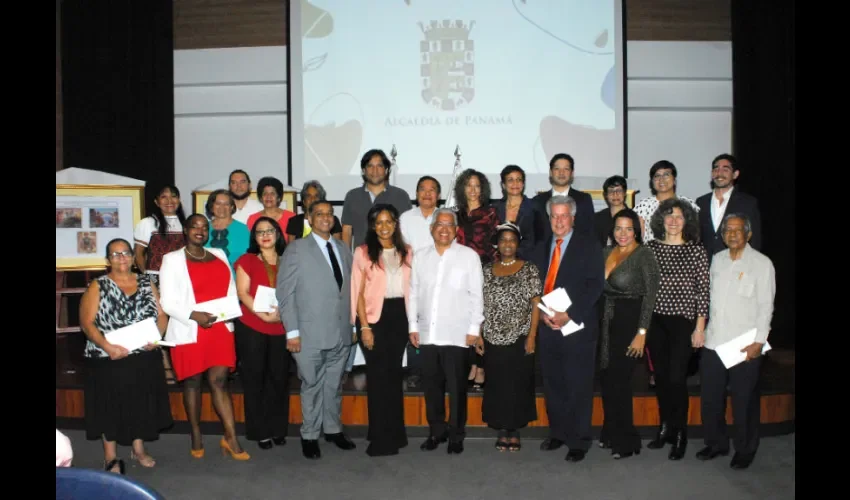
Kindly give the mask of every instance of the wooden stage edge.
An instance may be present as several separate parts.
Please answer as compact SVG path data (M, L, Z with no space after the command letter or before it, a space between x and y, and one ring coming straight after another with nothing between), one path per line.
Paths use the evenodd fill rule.
M762 435L779 435L795 432L795 394L762 394L760 419ZM83 428L84 410L84 395L82 389L56 389L56 406L57 428ZM343 395L342 412L343 423L353 436L364 436L368 423L367 396L358 394ZM653 434L659 423L657 399L651 395L633 397L634 423L646 438ZM420 395L406 395L404 399L405 423L411 436L428 434L424 397ZM491 435L493 431L482 421L481 396L470 394L468 400L467 435L471 437ZM180 392L169 392L171 409L175 424L170 432L187 433L189 428ZM223 432L207 391L202 394L201 420L204 431L218 433ZM545 436L548 423L544 398L537 395L536 402L538 419L529 424L525 434ZM700 396L691 396L688 419L689 433L692 437L698 437L701 427ZM289 415L290 435L297 436L301 417L300 397L296 394L291 394ZM244 433L244 402L242 393L233 393L232 397L239 433ZM594 396L592 424L598 431L604 421L601 396ZM727 400L727 423L732 424L731 400Z

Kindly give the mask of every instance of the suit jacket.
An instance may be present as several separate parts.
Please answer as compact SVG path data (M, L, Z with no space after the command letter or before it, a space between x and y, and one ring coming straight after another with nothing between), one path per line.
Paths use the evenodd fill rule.
M365 244L356 248L354 253L351 286L351 323L355 324L357 317L357 306L361 286L365 280L364 294L366 315L368 323L375 323L380 319L387 286L386 273L384 269L373 264L369 258L367 248ZM402 285L406 310L408 305L410 289L410 277L413 254L412 248L407 244L408 255L401 267L402 275Z
M543 241L546 228L548 226L551 233L551 227L545 214L545 203L543 214L539 210L539 205L529 198L524 197L520 205L515 223L519 227L522 238L518 248L518 257L524 260L528 260L529 255L538 241ZM496 209L499 221L506 222L506 200L502 199L494 202L492 204Z
M340 339L346 345L351 344L352 335L350 309L352 255L343 242L335 238L330 238L335 253L340 257L343 282L341 289L337 287L333 272L315 238L311 235L306 238L298 239L289 244L281 258L278 270L276 293L281 319L287 332L298 330L302 348L316 350L331 349L339 345Z
M591 195L571 187L569 191L569 195L576 203L576 214L573 226L576 231L592 234L594 226L594 208ZM538 242L542 239L548 239L552 233L546 209L546 204L552 196L552 189L538 194L532 200L538 204L538 209L543 216L545 224L543 224L544 234L538 237Z
M187 261L183 248L179 250L167 253L163 257L160 272L160 299L162 309L169 317L165 340L179 345L197 342L198 323L189 318L196 304L193 288L188 271ZM234 276L226 255L223 250L216 248L205 248L211 253L226 264L231 271L227 296L237 296ZM229 320L226 325L229 330L233 331L233 323Z
M736 186L730 195L724 215L735 213L742 213L749 216L752 230L752 237L749 244L757 250L761 250L761 226L760 213L757 199L753 196L742 191ZM699 216L701 240L706 249L710 259L715 254L726 249L721 233L716 233L711 214L711 199L714 195L712 191L696 199L697 205L700 209Z
M563 287L573 303L567 310L570 319L579 324L584 323L584 328L570 335L580 338L584 341L593 341L597 338L599 313L596 303L602 294L604 285L604 261L602 248L592 234L580 232L574 230L561 261L555 281L555 288ZM535 247L531 261L537 265L544 283L548 274L550 259L550 248L552 244L552 236L540 243ZM541 320L538 327L538 332L549 331L554 332Z

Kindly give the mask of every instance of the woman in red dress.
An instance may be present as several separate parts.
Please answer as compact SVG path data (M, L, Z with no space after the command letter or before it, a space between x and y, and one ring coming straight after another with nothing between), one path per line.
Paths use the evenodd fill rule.
M236 297L236 287L227 258L223 251L215 248L204 248L209 232L209 222L202 214L193 214L185 222L186 247L165 255L160 269L162 308L170 317L165 339L178 345L172 349L171 356L176 378L183 383L183 398L185 410L192 428L191 453L196 459L204 456L204 450L200 428L201 386L202 377L205 373L211 390L213 405L224 426L224 437L220 442L221 450L238 460L249 460L249 455L243 451L236 437L233 407L228 384L228 373L235 370L236 356L232 321L216 321L215 315L197 310L197 304L228 296Z

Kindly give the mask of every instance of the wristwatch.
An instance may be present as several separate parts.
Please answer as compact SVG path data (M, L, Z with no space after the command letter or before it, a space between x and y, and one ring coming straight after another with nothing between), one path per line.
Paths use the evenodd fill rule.
M647 331L645 328L641 328L639 329L638 330L638 334L641 335L646 335Z

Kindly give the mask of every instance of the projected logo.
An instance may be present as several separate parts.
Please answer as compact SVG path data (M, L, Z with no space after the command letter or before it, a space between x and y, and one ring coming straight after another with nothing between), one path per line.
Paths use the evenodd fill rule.
M418 23L424 35L424 40L420 42L420 60L421 64L422 96L425 103L442 110L455 110L470 103L475 96L474 79L474 43L469 37L474 21L467 25L460 20L454 21L445 20L441 22L433 21L426 27L422 23Z

